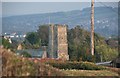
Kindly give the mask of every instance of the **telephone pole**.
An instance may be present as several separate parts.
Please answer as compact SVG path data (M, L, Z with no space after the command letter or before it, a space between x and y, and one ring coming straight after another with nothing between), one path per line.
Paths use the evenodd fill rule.
M91 54L94 55L94 0L91 0Z

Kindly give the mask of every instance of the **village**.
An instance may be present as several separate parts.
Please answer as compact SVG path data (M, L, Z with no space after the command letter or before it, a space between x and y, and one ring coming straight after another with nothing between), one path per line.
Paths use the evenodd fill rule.
M72 28L69 28L69 25L65 24L56 23L52 23L49 18L49 23L39 25L38 27L35 31L24 33L26 34L19 34L15 32L13 33L2 33L0 36L0 57L2 60L0 61L1 63L0 73L1 77L7 77L16 76L14 77L22 76L26 76L30 77L31 76L40 77L44 76L46 77L59 76L63 77L64 76L69 76L88 77L93 76L97 77L101 76L110 77L115 77L119 78L120 74L120 62L119 43L118 36L114 36L110 38L106 38L95 31L95 21L94 23L95 17L95 12L94 7L95 9L95 4L94 0L91 0L90 27L90 31L89 31L82 27L82 25L76 25Z

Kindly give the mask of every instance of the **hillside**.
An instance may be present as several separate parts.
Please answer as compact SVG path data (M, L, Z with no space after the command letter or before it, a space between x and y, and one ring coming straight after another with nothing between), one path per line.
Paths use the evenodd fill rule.
M82 25L85 29L90 30L90 18L91 8L86 8L82 10L76 10L64 12L47 13L41 14L22 15L18 16L3 17L2 19L3 23L2 25L3 27L3 33L6 32L10 32L8 33L12 32L25 33L31 31L36 31L37 28L38 30L38 26L44 24L48 24L49 22L49 18L50 16L50 21L51 23L60 24L66 24L71 28L75 27L77 25ZM118 29L117 31L118 27L118 23L117 8L107 7L95 7L95 31L106 37L112 36L113 35L117 35ZM117 12L114 12L115 11Z
M57 68L55 68L49 65L46 65L40 62L36 61L33 61L35 62L29 60L26 58L18 56L14 53L11 51L0 47L0 55L2 55L2 67L3 65L2 69L3 67L2 72L2 76L8 77L15 76L15 77L22 76L30 76L28 77L33 76L60 76L58 77L62 76L60 77L65 76L119 76L118 73L112 71L108 69L109 70L71 70L73 69L69 70L61 70ZM1 75L1 71L0 73Z
M51 66L43 64L43 63L38 62L38 60L35 60L33 61L28 58L20 57L22 56L17 56L17 54L15 54L15 53L11 51L0 47L0 55L2 55L2 67L3 65L2 69L3 67L2 72L2 76L17 76L15 77L20 76L61 76L65 75L64 73L60 71L55 68L52 68ZM0 73L1 75L1 71Z

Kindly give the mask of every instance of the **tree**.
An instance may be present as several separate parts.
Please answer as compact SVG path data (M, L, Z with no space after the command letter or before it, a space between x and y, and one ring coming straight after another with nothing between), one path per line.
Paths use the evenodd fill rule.
M95 50L94 49L95 53L95 54L94 58L90 53L90 32L87 31L79 26L75 26L77 27L68 30L68 50L70 58L70 60L76 60L80 61L78 60L82 59L82 61L89 61L96 62L94 61L99 62L102 60L105 61L109 61L116 57L117 55L118 54L116 49L114 48L109 47L106 43L105 40L106 39L98 34L94 33Z
M41 43L41 40L36 32L31 32L27 33L25 40L25 43L29 43L28 42L33 46L36 47L40 47Z
M2 38L0 38L0 45L2 45Z
M101 60L105 61L109 61L117 56L117 54L118 54L116 49L114 48L109 47L106 43L105 40L105 38L96 33L94 33L94 37L95 47L94 52L95 50L95 56L93 57L90 52L91 48L90 50L90 32L86 30L80 26L77 26L71 29L68 29L67 35L68 43L68 52L70 59L70 60L77 61L90 61L95 62L93 61L100 62ZM39 44L41 46L46 46L48 45L49 37L49 28L48 30L49 26L47 25L40 25L38 30L36 31L38 32L32 32L27 34L26 39L26 43L31 43L29 44L34 45Z
M11 44L10 44L8 39L6 39L2 38L2 44L5 48L9 49L8 48L10 49L11 48Z
M109 61L115 58L116 56L117 58L118 53L116 49L113 49L108 46L109 45L103 44L99 44L101 45L95 46L96 50L96 54L97 53L99 58L99 62L102 61Z
M49 25L40 25L38 31L37 29L37 33L39 37L41 40L41 46L47 46L48 45L49 37L49 29L48 31Z

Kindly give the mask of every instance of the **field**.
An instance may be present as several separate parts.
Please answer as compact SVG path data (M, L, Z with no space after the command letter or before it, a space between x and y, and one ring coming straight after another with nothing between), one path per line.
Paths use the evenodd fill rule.
M114 71L102 70L62 70L62 71L70 76L118 76L118 73L112 72Z

